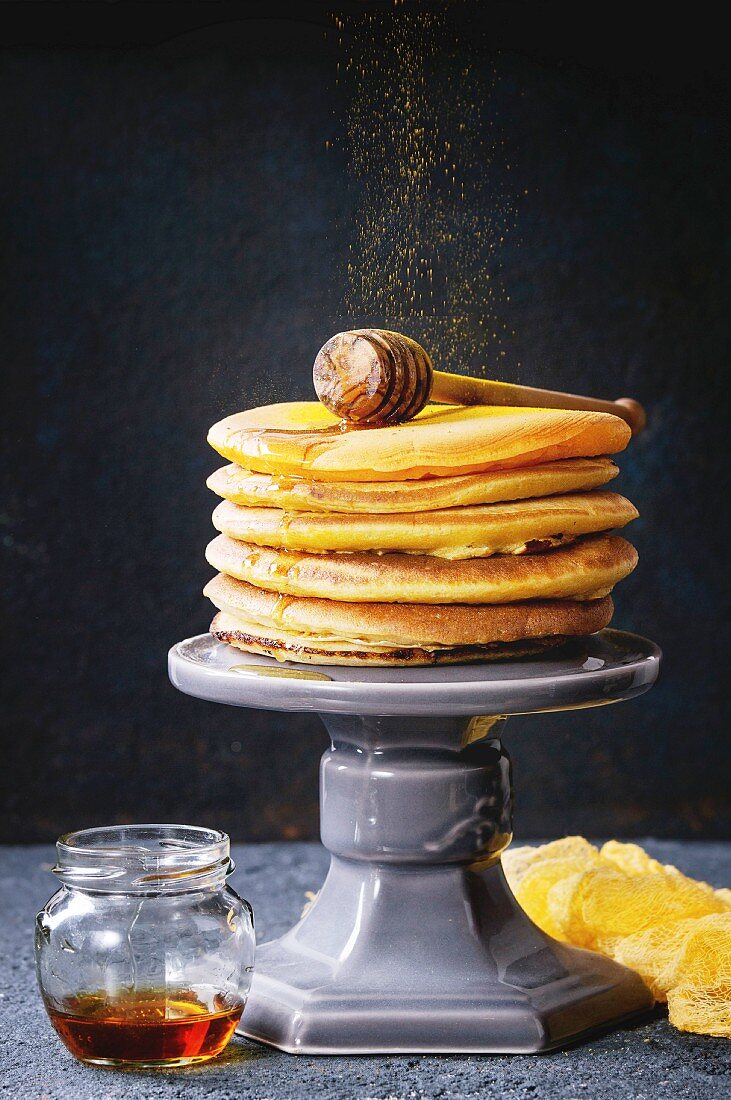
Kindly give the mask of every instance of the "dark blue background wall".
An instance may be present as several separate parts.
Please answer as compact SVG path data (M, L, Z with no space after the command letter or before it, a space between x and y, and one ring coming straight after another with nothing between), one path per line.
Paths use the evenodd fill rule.
M335 86L336 47L325 42L323 5L307 4L232 20L231 5L191 5L95 5L73 26L43 4L2 58L3 447L0 546L4 566L2 840L48 839L66 828L112 820L181 820L219 824L241 840L316 835L317 762L326 740L316 717L236 711L178 696L166 680L165 655L172 641L207 628L210 608L201 596L213 501L203 483L218 461L204 442L209 423L242 406L309 395L312 357L329 334L358 322L342 306L355 189L348 186L345 153L324 144L342 130L343 92ZM616 624L653 636L667 652L662 681L651 695L620 707L513 721L508 742L519 778L518 833L720 835L728 828L728 407L725 403L727 142L721 87L705 43L623 37L532 25L495 5L495 29L482 63L496 66L500 78L490 108L500 120L517 187L529 191L503 255L513 337L502 377L611 397L631 393L647 405L651 425L622 458L621 484L643 515L631 530L641 565L618 592Z

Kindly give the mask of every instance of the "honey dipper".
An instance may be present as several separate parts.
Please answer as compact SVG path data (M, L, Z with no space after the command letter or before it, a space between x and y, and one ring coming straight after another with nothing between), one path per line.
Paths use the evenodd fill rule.
M607 412L620 417L628 423L634 435L642 430L646 422L645 410L640 403L631 398L620 398L613 401L435 371L428 353L415 341L398 333L377 329L362 329L338 333L325 343L316 358L313 369L313 379L318 398L335 415L354 424L373 427L397 424L415 416L429 401L457 405L499 405Z

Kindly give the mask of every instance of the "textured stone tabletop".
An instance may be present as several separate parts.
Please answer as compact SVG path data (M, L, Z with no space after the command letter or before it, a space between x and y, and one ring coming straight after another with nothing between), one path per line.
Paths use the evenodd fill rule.
M0 1094L23 1100L116 1100L156 1098L291 1100L313 1097L324 1100L432 1100L554 1100L654 1100L713 1100L731 1095L731 1044L727 1040L682 1034L670 1027L662 1011L642 1024L618 1030L579 1047L544 1055L479 1056L317 1057L288 1055L235 1038L219 1060L199 1067L170 1071L115 1071L82 1066L70 1056L50 1028L36 988L33 961L33 917L55 888L48 872L55 856L51 847L0 848L0 906L3 934L0 962ZM305 902L305 891L319 888L327 866L327 855L317 844L270 844L235 848L237 868L231 884L255 906L258 940L273 938L294 923ZM731 845L713 842L642 842L651 854L717 886L731 885Z

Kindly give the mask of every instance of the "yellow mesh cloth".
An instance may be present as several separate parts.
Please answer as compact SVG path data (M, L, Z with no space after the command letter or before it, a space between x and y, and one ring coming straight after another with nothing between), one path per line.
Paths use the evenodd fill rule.
M600 849L580 837L570 837L535 848L523 847L506 851L502 862L510 885L522 907L539 927L556 939L603 953L638 972L659 1001L667 1001L671 1023L681 1030L731 1038L731 889L715 890L708 884L690 879L672 866L659 863L637 845L610 841Z

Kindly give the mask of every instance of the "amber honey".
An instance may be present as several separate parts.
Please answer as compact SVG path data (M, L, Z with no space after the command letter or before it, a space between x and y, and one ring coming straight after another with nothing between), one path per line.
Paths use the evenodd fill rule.
M220 1054L229 1041L241 1016L243 1005L217 1004L215 997L213 1007L204 1004L191 990L168 993L162 991L136 992L112 999L102 993L83 994L66 999L62 1010L47 1005L51 1022L64 1043L78 1059L99 1064L180 1065L208 1060Z

